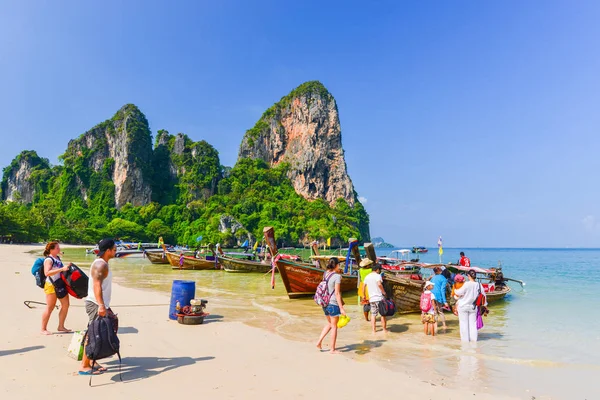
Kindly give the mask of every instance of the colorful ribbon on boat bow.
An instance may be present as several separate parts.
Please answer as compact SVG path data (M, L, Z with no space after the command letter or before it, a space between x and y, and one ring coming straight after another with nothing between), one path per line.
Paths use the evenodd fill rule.
M271 273L272 273L271 280L271 285L272 289L274 289L275 283L275 270L277 267L277 263L281 257L282 256L278 253L274 258L272 258L271 264L272 268Z
M351 259L352 249L353 247L357 246L359 242L357 240L349 243L349 245L347 254L345 262L344 274L347 274L348 272L349 264Z

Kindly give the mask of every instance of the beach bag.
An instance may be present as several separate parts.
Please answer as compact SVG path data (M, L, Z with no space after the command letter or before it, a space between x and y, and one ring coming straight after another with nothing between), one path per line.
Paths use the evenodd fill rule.
M337 327L341 329L342 328L347 325L350 321L350 317L346 316L348 315L340 315L337 323Z
M328 284L329 279L334 275L334 272L330 272L327 278L322 280L317 287L316 292L314 296L314 301L322 307L326 307L329 303L330 300L333 293L329 293Z
M396 312L396 306L393 300L389 299L384 299L381 303L385 304L386 310L385 314L381 313L381 308L380 311L381 315L386 316L386 317L393 316Z
M62 273L63 275L62 271L60 275L55 281L52 281L52 285L54 286L55 293L58 299L61 299L69 295L68 294L68 293L66 285L63 279L62 278Z
M422 312L426 313L431 309L432 305L431 293L427 293L423 292L420 299L420 308Z
M473 304L475 308L476 307L480 307L485 305L485 296L482 292L482 287L480 283L479 285L479 293L476 299Z
M46 280L46 277L44 271L44 265L45 258L41 257L42 258L37 258L34 263L31 270L32 275L35 277L36 281L36 285L41 288L44 288Z
M478 308L477 313L477 317L476 322L477 330L479 330L483 328L484 326L484 324L482 316Z
M94 367L97 360L99 360L110 357L116 354L119 359L119 370L121 370L120 342L113 326L112 319L108 317L99 317L88 325L87 335L88 341L87 345L85 347L85 353L92 363L92 368ZM90 377L89 385L91 386L93 373ZM122 382L122 378L120 374L120 378Z
M84 331L74 331L71 342L68 348L68 356L76 360L77 361L81 361L83 356L84 350L84 341L85 335L87 331L83 330Z
M85 273L77 266L73 263L66 272L61 273L61 278L65 285L67 292L72 296L78 299L82 299L88 296L88 287L89 279Z

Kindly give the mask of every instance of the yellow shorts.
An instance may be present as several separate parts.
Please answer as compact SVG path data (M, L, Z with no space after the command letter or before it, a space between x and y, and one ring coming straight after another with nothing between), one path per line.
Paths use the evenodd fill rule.
M54 286L50 281L48 278L46 281L43 289L45 294L55 294L55 291Z

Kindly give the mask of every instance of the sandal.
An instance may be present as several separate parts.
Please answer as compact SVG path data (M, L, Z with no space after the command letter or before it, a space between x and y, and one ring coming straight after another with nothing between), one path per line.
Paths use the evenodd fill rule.
M83 371L78 371L78 375L86 376L95 375L99 375L104 373L104 371L94 370L96 369L89 369L91 370Z

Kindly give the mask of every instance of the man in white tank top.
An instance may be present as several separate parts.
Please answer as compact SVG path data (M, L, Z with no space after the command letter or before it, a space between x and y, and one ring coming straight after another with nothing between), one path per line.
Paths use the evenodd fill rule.
M112 290L112 272L110 271L108 261L115 257L117 249L114 240L110 239L102 239L98 245L99 251L96 259L91 265L89 277L88 296L84 299L85 307L90 323L99 317L103 317L112 312L110 309L110 305ZM80 375L100 374L107 370L96 363L96 367L92 370L91 364L84 352L81 366L79 372Z

